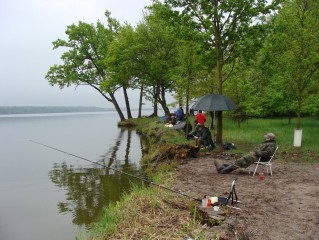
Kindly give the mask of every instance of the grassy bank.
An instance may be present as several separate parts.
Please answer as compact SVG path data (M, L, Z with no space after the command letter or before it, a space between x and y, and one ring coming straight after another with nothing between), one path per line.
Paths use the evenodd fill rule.
M194 239L205 239L205 227L197 220L195 203L189 199L173 193L155 185L146 184L141 187L134 186L129 194L125 194L120 201L112 204L108 207L102 215L100 221L92 226L91 235L90 239L186 239L190 237ZM313 162L318 161L319 151L319 144L314 138L319 135L319 124L317 120L308 118L303 120L303 146L299 148L292 147L293 141L293 132L296 125L294 119L290 125L287 119L252 119L244 123L238 128L236 123L228 119L224 119L223 136L224 142L232 142L236 144L237 149L231 151L244 153L263 141L263 135L268 132L272 132L276 134L279 147L278 160L283 161L290 161ZM143 165L147 166L145 171L154 183L171 187L171 183L174 177L174 169L179 163L179 159L172 160L166 157L165 161L157 162L154 167L154 159L158 159L158 155L171 156L172 146L188 143L192 145L194 141L187 141L182 132L166 128L162 123L156 122L156 119L144 118L129 123L133 125L137 124L137 130L148 138L149 146L147 153L143 159Z
M240 152L244 153L248 151L264 140L263 135L268 132L273 132L276 136L276 141L279 146L279 159L281 160L290 161L291 156L295 155L301 158L302 161L313 161L312 157L315 155L319 156L319 144L316 140L319 135L319 122L317 119L309 118L302 118L302 147L293 147L294 135L294 130L297 125L297 119L292 119L290 124L287 118L265 119L250 119L240 124L239 128L236 122L228 118L224 118L223 123L223 142L231 142L236 144L237 148L234 152ZM286 154L291 155L287 158ZM192 118L190 121L193 122Z

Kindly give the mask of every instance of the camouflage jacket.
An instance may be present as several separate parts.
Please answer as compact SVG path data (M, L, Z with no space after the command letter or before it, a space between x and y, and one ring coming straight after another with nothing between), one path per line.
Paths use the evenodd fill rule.
M275 141L273 140L269 140L271 141L265 141L264 143L260 144L259 149L258 147L255 151L257 157L261 157L262 159L267 160L273 155L275 151L277 146Z
M210 130L206 127L203 127L201 131L198 133L197 132L197 136L203 140L210 141L212 141L212 138Z

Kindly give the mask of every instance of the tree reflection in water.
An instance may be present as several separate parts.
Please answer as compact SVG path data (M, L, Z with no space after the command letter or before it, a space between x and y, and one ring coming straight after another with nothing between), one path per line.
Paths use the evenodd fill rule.
M61 164L54 164L53 169L49 173L49 177L56 186L66 191L66 201L58 203L59 212L63 214L72 213L72 222L77 225L86 227L97 219L103 208L111 202L118 200L124 191L128 191L132 183L141 184L141 181L127 176L116 171L107 168L110 168L129 173L136 176L142 176L142 172L140 166L130 162L129 155L131 148L132 130L121 130L113 147L97 161L100 165L94 164L94 166L86 168L76 168L64 162ZM126 139L124 160L118 159L118 155L120 155L119 149ZM140 140L140 156L142 157L143 142ZM106 165L104 169L100 164ZM122 136L127 132L127 137ZM138 149L132 149L135 151Z

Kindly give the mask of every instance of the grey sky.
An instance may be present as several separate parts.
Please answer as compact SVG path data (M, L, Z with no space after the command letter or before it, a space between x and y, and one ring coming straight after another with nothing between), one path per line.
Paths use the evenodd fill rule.
M51 87L44 77L48 70L53 64L60 63L60 54L62 53L57 50L52 50L52 42L58 38L67 39L64 33L68 25L82 21L89 23L95 23L99 19L105 23L104 13L107 8L111 13L111 15L122 23L127 22L134 25L142 19L144 7L151 4L151 0L0 0L0 29L1 33L0 42L1 49L0 68L0 106L89 106L112 107L112 104L107 102L99 93L87 87L78 87L76 90L72 87L61 90L57 87ZM137 107L137 91L130 93L132 107ZM119 97L121 106L124 106L121 96Z

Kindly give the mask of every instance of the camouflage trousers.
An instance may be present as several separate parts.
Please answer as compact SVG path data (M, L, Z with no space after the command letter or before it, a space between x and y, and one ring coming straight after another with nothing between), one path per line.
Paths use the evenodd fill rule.
M213 143L208 140L204 140L200 137L201 138L195 139L195 146L198 146L200 148L203 144L205 147L208 146L213 145L211 144Z
M255 152L250 152L250 153L234 161L233 165L236 167L241 168L246 168L248 167L255 162L258 161L258 157Z

